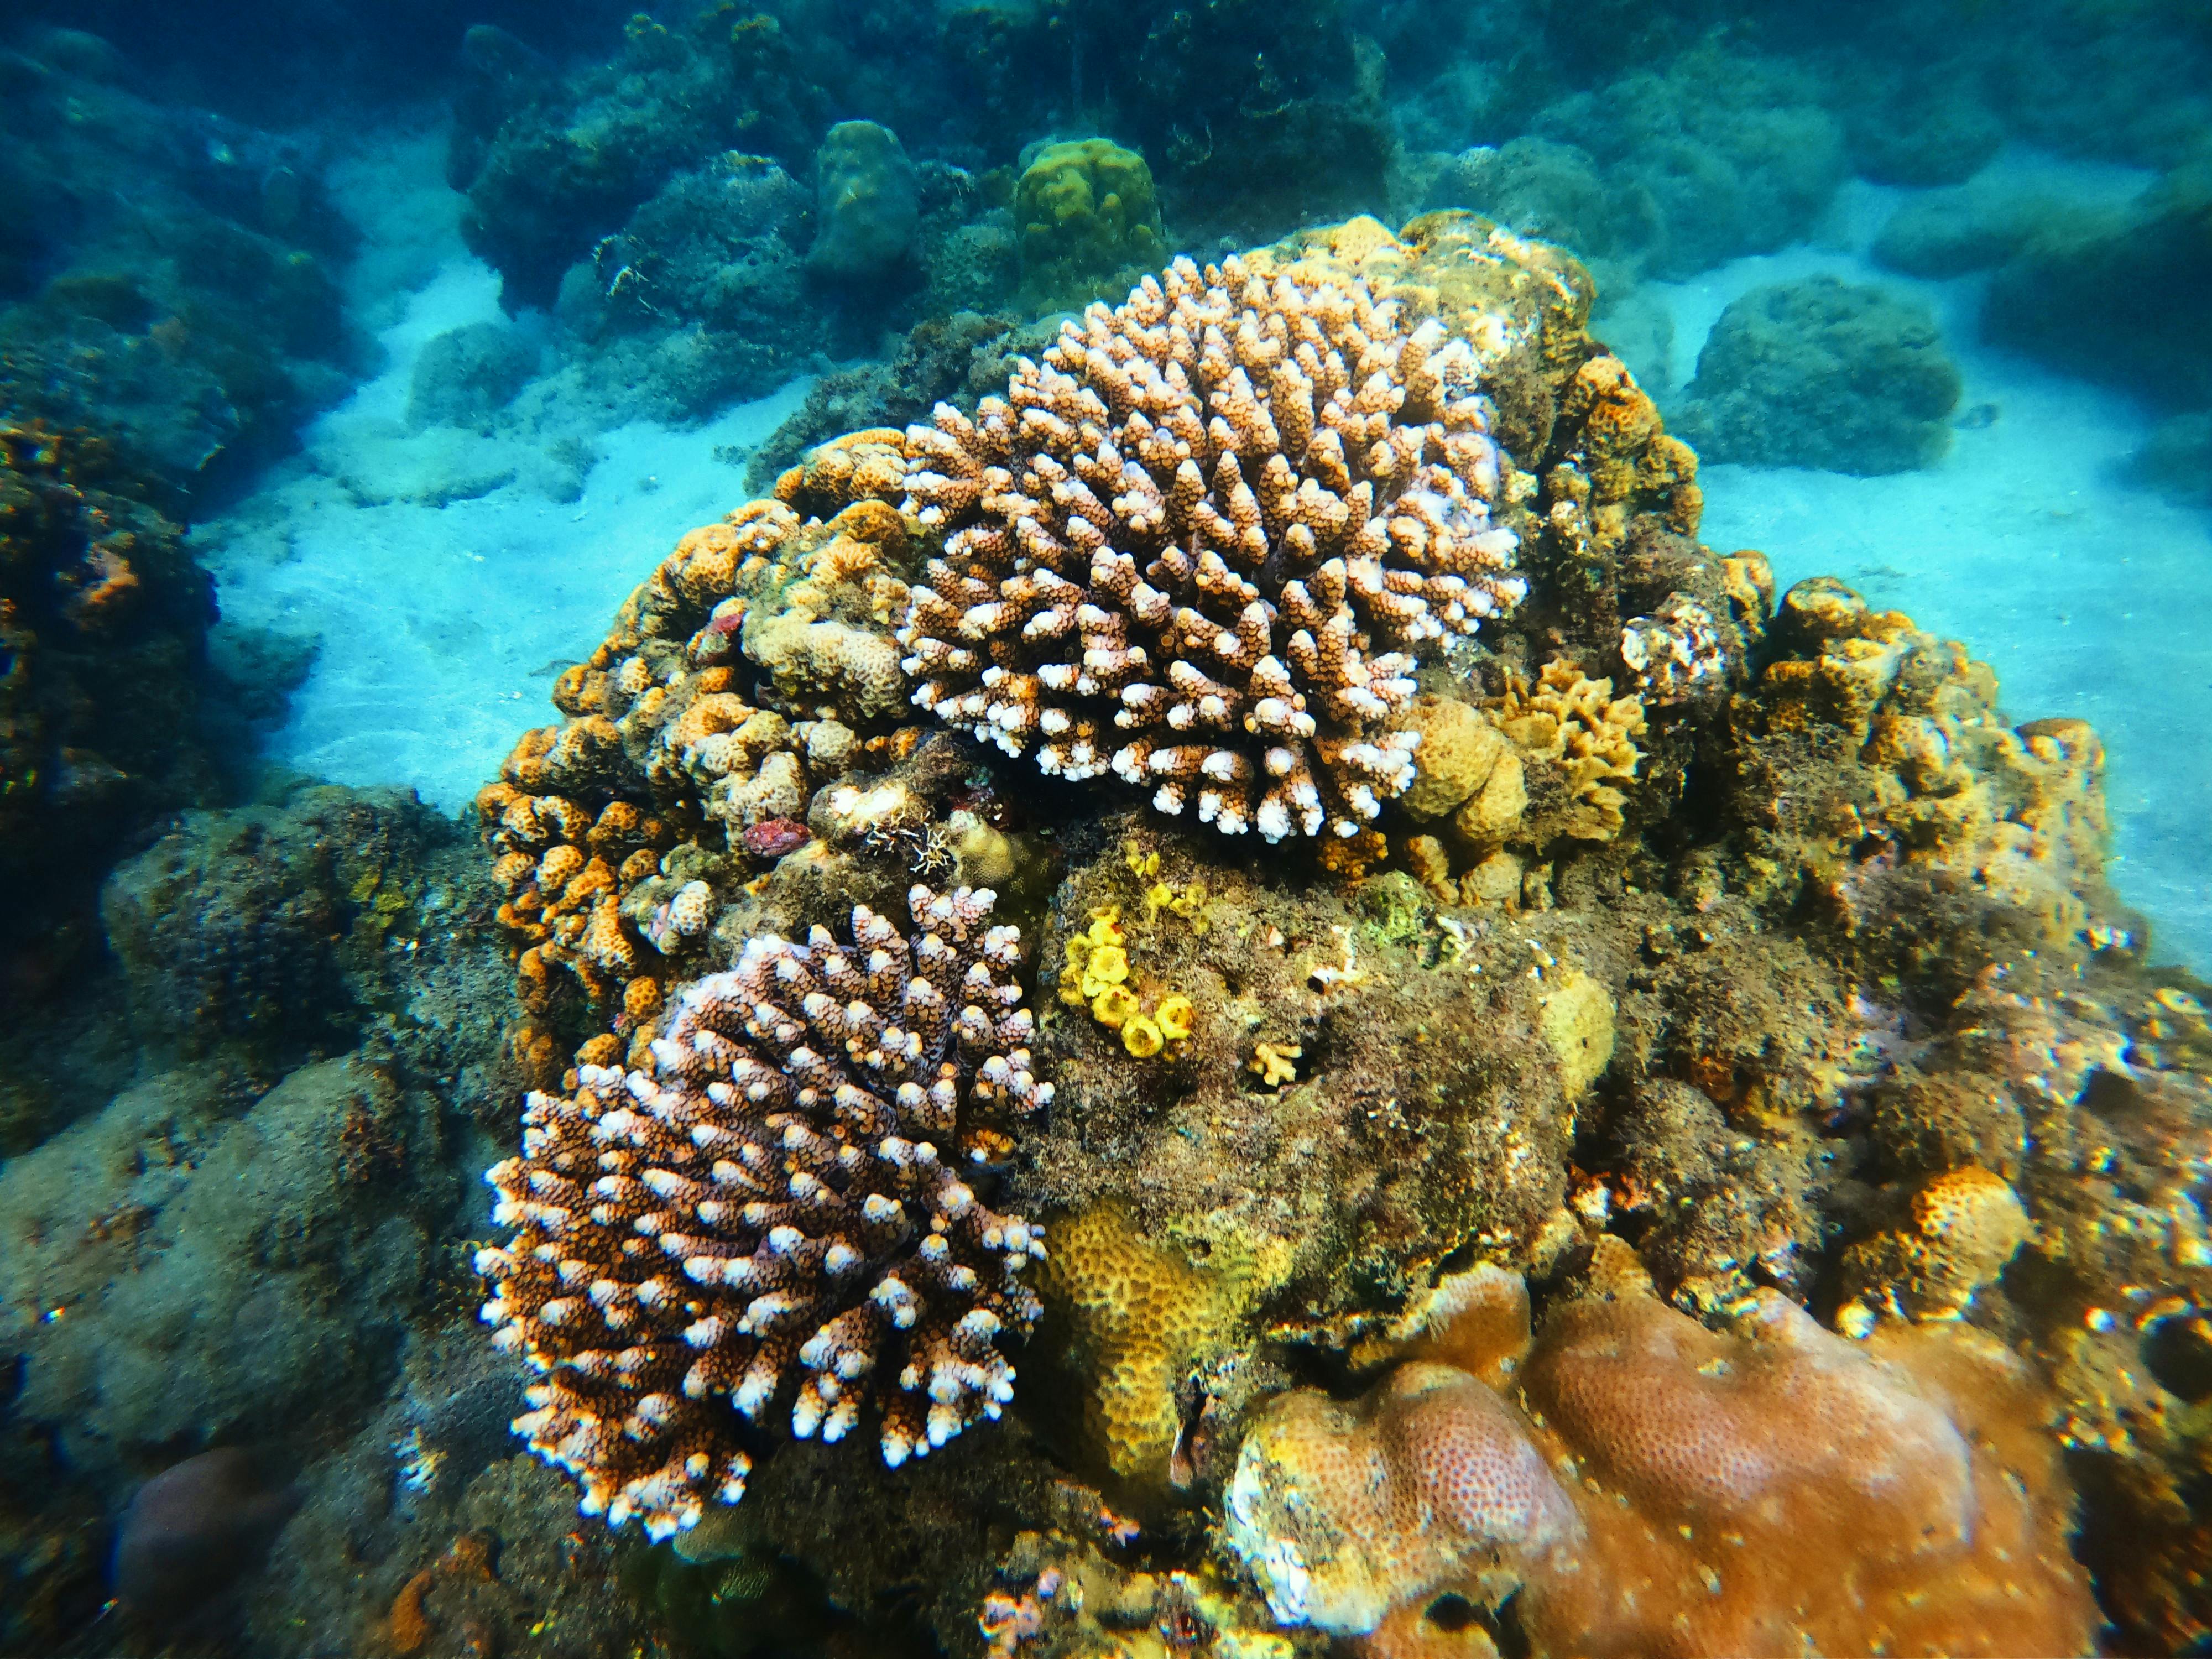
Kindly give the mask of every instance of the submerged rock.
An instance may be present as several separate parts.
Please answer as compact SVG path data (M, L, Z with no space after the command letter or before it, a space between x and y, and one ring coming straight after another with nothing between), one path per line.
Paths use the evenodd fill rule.
M2071 216L2028 243L1991 278L1981 317L1987 337L2072 373L2140 393L2167 407L2201 408L2212 396L2212 322L2199 298L2212 283L2212 161L2197 160L2172 170L2122 210Z
M830 129L815 156L817 231L807 263L817 274L848 283L879 281L895 271L908 257L920 221L919 190L915 169L896 135L879 123L847 120Z
M1756 289L1732 303L1716 323L1676 417L1676 428L1706 459L1760 465L1794 465L1862 474L1880 474L1928 466L1942 458L1951 441L1948 418L1963 390L1960 373L1944 351L1934 317L1923 305L1822 275Z

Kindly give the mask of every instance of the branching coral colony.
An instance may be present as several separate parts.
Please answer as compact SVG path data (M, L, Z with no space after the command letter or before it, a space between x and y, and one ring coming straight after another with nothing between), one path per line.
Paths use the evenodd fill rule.
M1096 304L970 419L946 404L908 435L907 509L947 534L899 633L919 707L1072 780L1111 773L1153 791L1153 805L1234 834L1352 836L1412 782L1415 733L1389 725L1415 690L1411 675L1422 647L1510 611L1523 596L1513 532L1491 521L1504 467L1468 346L1431 323L1406 332L1395 306L1365 291L1279 275L1270 285L1234 257L1204 271L1181 259L1114 310Z
M1021 1270L1043 1255L1041 1229L989 1209L954 1170L963 1135L994 1119L1029 1116L1049 1103L1053 1088L1030 1075L1031 1018L1017 981L1019 931L988 924L994 894L915 887L910 937L864 906L854 908L849 944L817 927L805 945L772 936L752 939L734 969L706 976L683 991L646 1072L583 1066L572 1095L532 1094L525 1111L523 1152L487 1172L513 1241L480 1253L477 1267L495 1285L482 1316L540 1373L516 1427L541 1457L577 1477L584 1510L618 1525L635 1516L654 1539L696 1524L708 1498L738 1502L772 1415L785 1407L793 1435L841 1439L872 1400L880 1407L882 1455L895 1467L1000 1413L1015 1375L994 1344L1002 1331L1026 1332L1039 1311Z

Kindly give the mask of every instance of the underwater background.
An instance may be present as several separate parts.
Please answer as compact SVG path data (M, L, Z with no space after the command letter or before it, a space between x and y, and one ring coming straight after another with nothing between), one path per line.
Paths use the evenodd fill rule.
M20 3L0 26L0 1654L311 1656L2212 1652L2212 10L2179 0L1798 7L1247 0L520 6Z

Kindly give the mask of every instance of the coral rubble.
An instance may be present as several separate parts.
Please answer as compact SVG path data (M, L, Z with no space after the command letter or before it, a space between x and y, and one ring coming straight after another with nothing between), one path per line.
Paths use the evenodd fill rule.
M709 1498L732 1504L744 1494L756 1425L788 1406L792 1434L840 1440L872 1402L881 1408L881 1453L893 1468L1002 1411L1014 1377L994 1340L1027 1330L1038 1310L1020 1272L1042 1249L1039 1229L989 1209L956 1171L976 1129L1041 1110L1053 1093L1030 1073L1031 1015L1020 1005L1018 929L986 925L995 896L963 888L946 896L915 887L910 937L863 905L853 910L849 944L817 927L803 946L770 935L750 941L735 968L689 985L653 1048L653 1073L581 1066L573 1096L532 1095L524 1114L524 1154L489 1171L513 1239L478 1257L495 1292L482 1311L501 1346L525 1352L540 1376L515 1426L538 1455L579 1478L584 1511L618 1526L635 1516L655 1539L697 1524Z

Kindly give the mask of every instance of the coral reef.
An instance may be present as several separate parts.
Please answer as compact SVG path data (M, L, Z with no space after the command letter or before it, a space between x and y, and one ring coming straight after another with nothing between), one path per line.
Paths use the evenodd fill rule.
M1744 254L1773 251L1808 231L1846 172L1841 123L1820 104L1818 81L1789 60L1736 54L1715 40L1684 52L1660 68L1639 70L1607 85L1572 94L1546 107L1532 124L1534 136L1577 145L1593 157L1617 190L1630 190L1650 203L1638 210L1658 228L1641 258L1650 275L1678 279Z
M1976 180L1952 188L1926 191L1905 199L1885 221L1869 251L1876 264L1909 276L1940 280L1996 266L2070 217L2064 203L2044 191L2005 185L2004 182Z
M782 473L802 462L811 447L857 430L899 429L924 418L940 400L964 404L1006 383L1009 356L1016 347L1041 352L1057 330L1016 329L1010 315L959 311L916 325L889 360L826 374L812 386L802 408L785 421L747 463L746 488L757 493L768 492Z
M1384 55L1358 31L1364 24L1337 0L1283 6L1256 0L1218 0L1200 12L1159 0L1125 5L1080 0L1070 19L1091 73L1110 84L1128 131L1170 186L1202 208L1208 221L1246 241L1370 207L1381 200L1392 146L1382 97Z
M1237 1460L1300 1413L1304 1440L1400 1448L1475 1435L1516 1496L1500 1521L1470 1487L1334 1589L1375 1652L1463 1650L1492 1629L1537 1651L1686 1643L1849 1644L1842 1606L1790 1599L1796 1539L1753 1517L1741 1553L1708 1559L1749 1488L1709 1489L1598 1406L1615 1364L1658 1419L1741 1425L1796 1399L1846 1425L1836 1453L1900 1475L1887 1495L1826 1464L1819 1523L1898 1641L2081 1642L2088 1604L2060 1545L2070 1515L2040 1389L2065 1422L2087 1513L2160 1540L2139 1559L2101 1568L2131 1630L2186 1631L2204 1606L2187 1572L2191 1446L2168 1385L2193 1389L2188 1321L2210 1297L2185 1220L2152 1220L2179 1179L2130 1173L2159 1146L2199 1170L2191 1000L2081 1002L2083 986L2137 984L2139 942L2104 890L2100 747L2078 722L2004 720L1986 667L1826 579L1776 595L1765 558L1700 546L1696 464L1626 368L1589 338L1589 279L1557 252L1468 215L1432 214L1394 237L1370 221L1309 233L1206 274L1184 266L1119 313L1097 306L996 398L908 429L866 427L807 449L760 501L688 537L555 692L565 722L526 738L483 805L524 954L534 1065L567 1133L665 1091L668 1034L753 939L888 911L914 874L991 882L1056 973L1029 1045L1055 1103L1030 1124L979 1123L959 1144L1002 1206L1052 1226L1023 1389L1000 1433L961 1437L917 1483L848 1449L726 1417L714 1444L749 1457L746 1549L787 1544L843 1596L877 1579L827 1540L862 1514L933 1515L941 1495L1003 1485L989 1511L1028 1546L930 1540L933 1626L1010 1651L1078 1652L1090 1625L1069 1584L1182 1635L1212 1628L1284 1653L1328 1636L1202 1565L1237 1519ZM1291 605L1304 520L1265 507L1289 476L1283 374L1259 390L1237 352L1334 293L1357 314L1386 385L1408 341L1479 390L1487 528L1511 536L1513 603L1416 641L1368 733L1396 733L1407 774L1309 864L1270 864L1188 811L1099 811L1098 777L1016 784L1054 739L1043 722L1130 707L1046 683L1113 667L1110 650L1203 662L1223 694L1244 605ZM1534 1354L1457 1337L1428 1296L1469 1256L1534 1283L1547 1320ZM627 1481L675 1528L712 1494L627 1436L594 1474L610 1510ZM1145 503L1182 479L1179 428L1225 483L1190 465L1189 532L1144 541ZM959 736L898 724L931 659L968 664L924 700L962 708ZM1149 412L1150 329L1182 382L1251 390ZM1297 1381L1401 1364L1360 1407L1316 1404ZM1139 635L1146 592L1206 619L1197 635ZM2125 1139L2103 1127L2124 1063L2145 1099ZM1236 744L1172 669L1130 682L1182 687L1189 728ZM1616 1604L1593 1559L1642 1577L1641 1611ZM655 1384L687 1425L708 1403L677 1398L689 1344ZM1077 654L1049 641L1063 610L1073 629L1121 629ZM1216 307L1217 373L1205 322L1171 328L1175 304ZM648 1397L610 1382L599 1434ZM1177 600L1136 564L1192 563ZM1091 574L1119 554L1131 565L1126 599ZM1344 626L1370 669L1392 636ZM2130 1246L2094 1224L2131 1202ZM611 809L629 840L592 842Z
M159 1447L246 1435L272 1415L304 1419L370 1388L433 1268L429 1218L452 1202L447 1176L402 1176L410 1161L428 1165L439 1130L434 1109L359 1056L303 1067L239 1115L222 1071L174 1071L125 1093L101 1111L13 1162L0 1180L0 1212L9 1224L6 1342L26 1364L17 1411L49 1425L77 1463L95 1468Z
M1525 134L1500 145L1473 148L1449 156L1437 155L1423 168L1419 192L1422 210L1459 209L1481 213L1521 234L1572 248L1579 258L1594 263L1632 258L1659 234L1649 194L1603 179L1588 153L1571 144Z
M228 486L289 448L299 421L344 395L362 352L344 319L329 265L349 252L356 235L329 204L312 142L256 131L198 108L165 107L91 52L70 47L93 38L53 30L0 63L0 126L11 157L0 181L10 226L0 237L0 404L10 420L97 431L133 473L152 483L166 512Z
M1236 834L1350 836L1411 781L1407 739L1386 724L1412 691L1413 651L1510 611L1523 590L1512 568L1516 535L1489 517L1504 487L1472 355L1434 326L1409 330L1361 289L1306 284L1232 261L1204 272L1181 260L1113 313L1098 307L970 419L941 405L934 428L910 428L908 508L947 536L900 632L917 705L1018 755L1033 749L1041 770L1078 781L1109 772L1152 791L1154 805Z
M637 1517L655 1539L697 1525L708 1499L737 1503L752 1465L753 1426L788 1407L791 1433L839 1440L875 1405L884 1461L894 1468L1002 1411L1014 1379L994 1339L1028 1329L1038 1310L1019 1273L1042 1249L1037 1229L988 1208L954 1170L975 1128L1036 1113L1053 1096L1029 1069L1033 1018L1021 1005L1018 929L986 925L995 896L963 888L944 896L916 885L910 938L863 905L853 910L849 945L818 927L803 947L770 935L749 941L737 967L687 986L653 1048L655 1074L581 1066L572 1097L532 1094L524 1113L524 1152L487 1172L514 1239L478 1256L495 1291L483 1310L500 1346L526 1352L540 1376L515 1426L538 1455L580 1480L582 1510L618 1526Z
M412 373L407 409L408 426L416 429L437 424L477 425L487 422L507 404L537 372L539 352L516 331L496 323L481 322L442 332L424 343Z
M194 723L204 633L213 617L211 583L189 556L178 526L149 503L149 485L100 439L11 421L0 427L0 866L19 880L39 872L24 923L34 929L52 917L55 878L72 902L97 878L100 860L137 827L211 790L212 769Z
M0 1175L18 1407L0 1449L11 1492L68 1461L109 1498L192 1449L239 1443L273 1400L305 1501L234 1602L244 1651L491 1651L758 1650L763 1619L815 1651L1319 1653L1339 1634L1376 1652L1757 1650L1792 1642L2082 1649L2096 1614L2063 1548L2076 1486L2104 1611L2142 1645L2181 1646L2203 1628L2200 1402L2212 1268L2197 1192L2212 1157L2203 988L2143 970L2136 927L2103 892L2100 750L2086 726L2002 719L1992 676L1956 647L1824 580L1775 597L1765 560L1700 545L1696 465L1628 368L1590 338L1591 281L1564 254L1466 214L1327 228L1159 285L1154 321L1097 307L969 414L807 437L762 500L689 534L636 589L479 803L496 889L457 878L441 826L404 803L328 795L183 823L110 885L118 976L158 1071ZM1074 620L1164 654L1153 684L1215 738L1171 661L1228 678L1244 608L1315 597L1316 528L1267 504L1328 426L1267 351L1345 365L1340 502L1395 456L1479 438L1490 470L1436 482L1444 532L1510 535L1480 629L1441 608L1376 483L1377 581L1343 586L1341 635L1368 672L1396 653L1382 711L1315 731L1393 745L1410 764L1315 858L1286 860L1094 779L1035 776L1037 749L915 721L900 631L994 534L1018 550L932 639L1033 670L1108 666L995 632L1002 580L1075 588ZM1135 607L1019 546L1105 528L1132 564L1188 558L1194 633L1139 639ZM39 1631L96 1592L96 1551L48 1551L11 1495L0 1539ZM482 1210L461 1192L528 1076L522 1151L493 1171L507 1242L483 1247L500 1353L464 1324ZM986 394L1010 336L988 322L916 343L911 379ZM1166 506L1182 474L1192 441L1186 530L1137 538L1146 483ZM1023 1012L1013 926L1046 979ZM644 1528L574 1528L574 1476L586 1507ZM1804 1561L1849 1565L1850 1611ZM1036 702L1104 721L1125 700Z
M675 173L606 234L580 247L560 279L556 313L574 342L568 362L550 384L556 390L622 385L625 409L662 419L691 418L723 408L732 400L766 394L798 371L820 347L827 324L803 254L812 210L808 191L788 173L766 158L731 151Z
M1531 1652L1706 1653L1929 1646L1947 1652L2084 1651L2096 1620L2086 1587L2064 1545L2070 1498L2012 1358L1990 1342L1901 1338L1869 1353L1829 1334L1775 1291L1761 1292L1729 1336L1709 1332L1635 1284L1632 1254L1614 1244L1610 1291L1555 1306L1531 1346L1524 1294L1496 1268L1437 1292L1462 1304L1425 1322L1406 1362L1352 1408L1307 1390L1279 1395L1248 1433L1226 1499L1230 1544L1258 1577L1279 1619L1368 1639L1364 1651L1440 1654L1450 1640L1432 1607L1441 1593L1491 1609L1513 1596L1515 1626Z
M501 915L524 949L519 968L526 1004L550 1014L570 982L593 1005L612 1004L639 1021L659 1007L672 960L696 962L715 911L697 889L733 885L749 862L743 833L759 823L802 817L817 785L880 757L884 739L861 739L857 731L901 707L904 687L884 625L905 600L906 530L880 502L860 501L825 524L804 524L781 503L758 502L688 536L626 604L610 637L556 687L566 724L527 732L477 804L499 880L511 896Z
M1860 474L1894 472L1933 465L1949 446L1948 417L1962 391L1960 373L1944 353L1933 315L1924 306L1823 275L1756 289L1730 304L1712 329L1674 424L1707 461L1814 467Z
M462 228L474 250L501 273L513 303L544 305L554 297L567 266L681 170L736 141L744 116L732 53L714 50L703 21L700 35L678 33L640 15L626 27L619 58L564 82L553 76L513 37L489 25L471 29L462 52L463 66L474 83L461 100L447 167L449 181L470 198Z
M1740 771L1747 834L1776 894L1816 895L1850 933L1881 934L1888 920L1908 912L1899 890L1919 879L1939 882L1948 904L1980 907L1987 927L2028 939L2095 942L2093 918L2105 831L2101 744L2083 722L2058 720L2009 727L1995 716L1996 678L1956 644L1920 632L1900 613L1876 611L1832 578L1812 578L1789 591L1778 605L1773 636L1780 653L1765 672L1759 699L1741 708L1749 726ZM1896 940L1917 971L1949 972L1937 957ZM1810 797L1792 795L1789 778L1820 776Z

